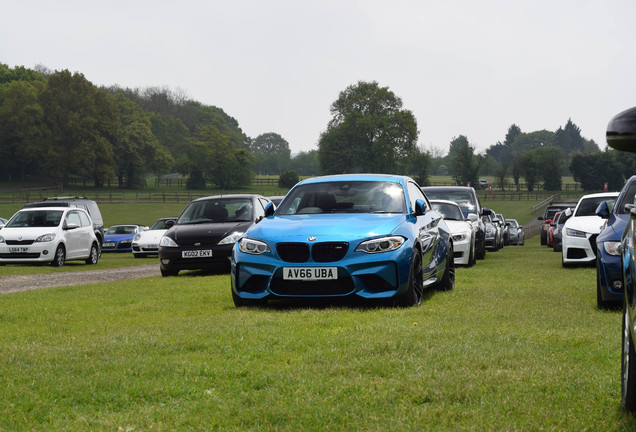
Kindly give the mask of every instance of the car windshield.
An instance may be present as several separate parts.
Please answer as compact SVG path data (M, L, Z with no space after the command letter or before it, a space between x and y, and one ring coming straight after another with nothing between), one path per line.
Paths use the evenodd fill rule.
M157 220L149 229L150 230L163 230L167 229L166 224L167 223L169 219L159 219L161 220Z
M506 221L510 224L511 229L512 228L517 228L518 226L518 224L516 220L512 220L510 219Z
M615 202L616 197L601 196L599 197L591 197L582 199L577 208L575 216L595 216L596 209L600 203L604 201L607 202L608 206L611 211Z
M5 225L7 228L20 227L57 227L62 219L63 211L59 210L37 210L33 211L25 211L19 212Z
M465 218L467 218L469 213L477 213L473 195L467 191L457 190L447 190L425 189L425 194L429 199L440 200L445 200L452 201L458 204Z
M251 199L247 198L219 198L217 199L207 199L193 202L188 205L177 221L178 224L213 223L230 222L247 222L252 220L253 209Z
M442 215L444 219L449 220L453 220L460 221L464 220L463 214L458 206L453 204L437 202L431 202L431 206Z
M281 204L276 215L312 214L323 213L405 213L406 209L405 198L403 188L395 182L379 181L334 181L301 185L293 189Z
M105 234L135 234L137 231L137 227L133 225L121 225L119 226L115 226L111 227L107 230Z

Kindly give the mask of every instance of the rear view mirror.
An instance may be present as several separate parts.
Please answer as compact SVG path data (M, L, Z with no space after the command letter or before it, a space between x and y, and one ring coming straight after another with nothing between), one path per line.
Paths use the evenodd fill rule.
M606 139L609 146L616 149L631 152L636 152L636 107L633 107L614 116L610 121L607 127L606 135Z

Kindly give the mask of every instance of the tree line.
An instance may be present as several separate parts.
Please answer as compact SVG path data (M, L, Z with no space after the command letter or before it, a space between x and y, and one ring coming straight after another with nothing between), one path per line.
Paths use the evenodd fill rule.
M122 189L143 187L146 176L178 172L186 176L188 189L200 189L210 182L223 189L248 185L255 174L285 175L285 179L322 174L365 172L409 174L425 186L432 174L451 175L458 184L476 184L481 175L494 175L502 189L511 178L519 188L521 177L530 191L540 184L547 190L561 190L561 175L572 174L585 190L600 190L607 181L613 189L619 188L636 166L632 157L609 150L601 151L594 141L583 138L578 127L570 120L556 131L523 132L514 123L508 130L503 141L494 144L480 155L467 137L461 134L452 140L447 154L417 146L419 133L415 116L390 89L375 82L359 82L344 89L330 107L332 117L319 137L317 149L292 155L288 141L275 132L264 133L254 138L246 136L235 119L218 107L201 104L178 91L155 87L140 89L95 86L80 73L49 70L41 65L32 70L20 66L12 68L0 63L0 180L21 180L31 178L47 178L66 184L72 179L92 183L97 187L115 184Z

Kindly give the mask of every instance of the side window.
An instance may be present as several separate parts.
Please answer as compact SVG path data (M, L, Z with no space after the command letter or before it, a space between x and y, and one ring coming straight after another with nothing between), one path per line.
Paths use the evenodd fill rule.
M67 225L72 224L74 224L78 226L82 226L80 218L78 212L72 211L67 214L66 223Z
M79 212L79 217L81 221L81 225L82 227L91 226L92 224L87 214L83 212Z
M419 199L424 201L426 205L425 211L429 210L427 201L424 194L421 190L418 185L412 182L407 183L407 188L409 199L411 210L413 213L415 210L415 202Z

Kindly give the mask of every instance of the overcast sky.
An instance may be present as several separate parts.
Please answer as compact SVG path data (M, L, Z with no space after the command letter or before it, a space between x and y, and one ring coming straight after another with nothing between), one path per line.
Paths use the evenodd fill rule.
M583 135L605 148L604 131L613 114L636 105L636 0L393 0L387 1L365 0L236 0L232 1L200 0L114 0L102 1L80 0L0 0L3 18L0 27L0 61L12 67L43 65L51 69L79 72L96 85L138 88L160 86L185 92L190 99L219 107L236 119L249 137L276 131L288 141L293 152L314 150L330 118L330 105L346 87L361 81L375 81L393 91L417 119L420 146L447 151L450 140L464 134L480 152L504 139L509 126L516 123L523 132L559 129L571 118Z

